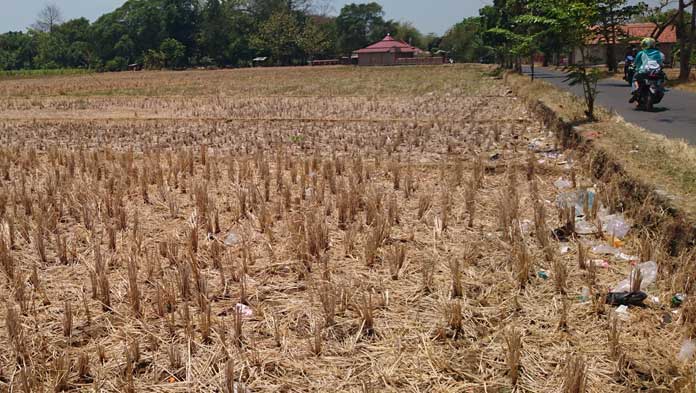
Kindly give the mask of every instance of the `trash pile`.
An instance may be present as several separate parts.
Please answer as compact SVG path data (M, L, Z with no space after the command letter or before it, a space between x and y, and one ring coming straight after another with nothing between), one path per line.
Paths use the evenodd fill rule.
M633 225L632 221L619 212L612 212L600 203L595 186L589 187L578 186L574 173L571 179L560 177L552 183L558 192L554 205L568 221L565 225L552 230L552 236L559 244L558 249L561 256L571 252L571 239L590 253L586 262L594 267L606 269L621 268L624 263L632 267L626 278L607 289L605 304L615 307L614 313L620 320L629 321L631 307L647 307L646 301L660 307L660 298L649 294L651 287L657 279L658 265L654 260L643 261L638 257L622 249L631 235ZM572 159L564 157L563 153L543 143L541 139L531 141L528 148L537 154L539 164L562 166L566 170L572 170ZM678 357L690 359L696 351L696 341L687 340L684 344ZM685 300L685 294L675 294L670 301L670 306L677 309ZM590 289L584 286L578 299L583 303L590 302ZM550 277L550 272L538 271L537 277L547 281Z

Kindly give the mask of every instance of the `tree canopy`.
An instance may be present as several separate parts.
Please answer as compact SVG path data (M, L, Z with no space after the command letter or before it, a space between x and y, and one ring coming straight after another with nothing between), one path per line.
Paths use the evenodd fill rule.
M247 66L257 56L268 56L275 65L304 64L309 60L349 55L353 51L379 40L388 33L415 45L425 47L433 41L432 37L427 38L410 23L386 20L381 6L377 2L345 5L335 17L326 15L327 0L127 0L123 5L103 15L92 23L83 18L63 21L60 8L54 4L49 4L38 13L36 23L25 32L10 32L0 35L0 70L10 70L28 68L87 68L101 70L121 70L134 62L149 68L177 68L191 66Z

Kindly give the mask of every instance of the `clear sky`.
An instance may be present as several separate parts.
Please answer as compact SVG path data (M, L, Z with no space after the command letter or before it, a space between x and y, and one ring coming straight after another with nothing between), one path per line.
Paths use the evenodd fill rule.
M441 35L450 27L465 17L475 15L480 8L491 1L489 0L377 0L384 7L387 18L399 21L410 21L420 30L424 33L433 32ZM36 13L46 4L48 0L0 0L0 32L23 30L30 26L35 20ZM91 20L95 20L99 16L114 9L125 2L123 0L52 0L61 8L65 20L84 16ZM344 4L354 2L367 2L367 0L333 0L334 12L338 12ZM655 2L658 0L651 0L648 2Z
M485 4L487 0L377 0L384 7L387 18L403 21L412 21L414 25L425 33L430 32L442 34L450 27L465 17L473 15ZM43 0L0 0L0 32L24 30L34 22L37 12L49 1ZM59 6L65 19L75 18L84 16L91 20L95 20L99 16L116 8L125 2L124 0L55 0L52 2ZM367 2L359 0L333 0L335 13L339 11L344 4L354 2Z

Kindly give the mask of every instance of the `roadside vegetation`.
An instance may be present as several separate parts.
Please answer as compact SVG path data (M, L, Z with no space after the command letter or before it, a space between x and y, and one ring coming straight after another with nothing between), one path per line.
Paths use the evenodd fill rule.
M517 93L532 101L539 100L552 109L565 121L572 124L583 124L579 129L581 136L587 139L592 146L601 149L635 178L650 185L661 193L675 206L692 218L696 218L696 148L683 141L670 139L644 130L638 126L624 121L617 115L600 107L596 112L596 122L585 123L585 105L581 99L568 92L559 89L543 81L530 82L528 77L508 74L508 79Z

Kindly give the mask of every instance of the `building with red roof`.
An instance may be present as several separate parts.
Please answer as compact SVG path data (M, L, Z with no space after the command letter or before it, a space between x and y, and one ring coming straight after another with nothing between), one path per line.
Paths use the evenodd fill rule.
M403 41L394 39L389 33L384 39L365 48L357 50L353 53L358 56L358 64L361 66L380 66L395 65L399 64L399 59L412 58L421 53L421 50Z
M624 58L624 56L632 47L640 50L640 44L643 39L657 33L657 25L653 23L631 23L620 26L614 49L615 56L620 60ZM673 59L673 52L675 47L678 43L676 26L670 24L656 39L658 45L658 49L666 55L666 64L671 66ZM587 46L590 62L597 64L605 64L607 61L607 39L601 34L596 34ZM580 50L576 49L573 54L573 59L570 61L579 61L583 58Z

